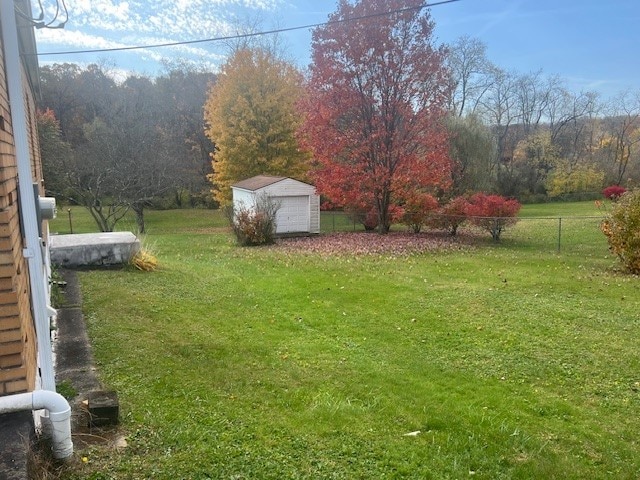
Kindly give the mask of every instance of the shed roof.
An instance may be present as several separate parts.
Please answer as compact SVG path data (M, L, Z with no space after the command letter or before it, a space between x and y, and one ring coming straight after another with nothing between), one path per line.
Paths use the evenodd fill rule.
M286 179L287 177L274 176L264 175L258 175L253 177L243 180L232 185L232 187L244 189L244 190L255 191Z

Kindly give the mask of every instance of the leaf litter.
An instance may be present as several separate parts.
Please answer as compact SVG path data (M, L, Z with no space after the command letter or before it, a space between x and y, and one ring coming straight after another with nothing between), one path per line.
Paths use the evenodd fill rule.
M445 233L425 233L391 232L384 235L362 232L340 232L308 237L294 237L278 239L271 248L287 252L319 254L324 256L345 255L406 255L445 250L467 250L477 243L477 238L470 235L464 235L452 236Z

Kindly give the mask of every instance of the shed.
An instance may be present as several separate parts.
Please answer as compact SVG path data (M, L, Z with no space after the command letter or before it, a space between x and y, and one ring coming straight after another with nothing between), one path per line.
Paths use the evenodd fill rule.
M235 209L243 205L248 208L254 207L258 198L263 194L279 203L279 208L276 214L276 234L305 233L312 233L316 234L320 232L320 201L314 186L291 178L278 176L259 175L241 181L231 186L233 195L233 204Z

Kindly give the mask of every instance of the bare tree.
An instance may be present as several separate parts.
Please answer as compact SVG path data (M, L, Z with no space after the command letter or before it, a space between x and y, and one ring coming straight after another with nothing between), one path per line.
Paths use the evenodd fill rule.
M486 57L486 45L479 40L466 36L462 36L451 45L447 61L448 66L451 72L452 88L452 94L450 100L450 110L457 116L475 113L477 108L484 96L494 83L496 68Z
M609 162L608 169L611 182L617 185L623 185L628 170L632 167L636 167L639 160L637 148L640 143L640 91L634 92L624 92L613 99L606 110L605 127L608 134L603 140L602 145L606 158Z

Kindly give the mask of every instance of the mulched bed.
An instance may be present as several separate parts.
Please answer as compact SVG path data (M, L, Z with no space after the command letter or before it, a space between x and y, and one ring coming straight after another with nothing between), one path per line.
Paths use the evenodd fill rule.
M452 250L468 250L478 243L478 238L469 234L460 234L454 237L444 233L436 233L430 232L417 234L404 232L391 232L385 235L375 233L355 232L344 232L305 237L279 238L271 248L288 252L321 254L322 255L406 255L433 251Z

